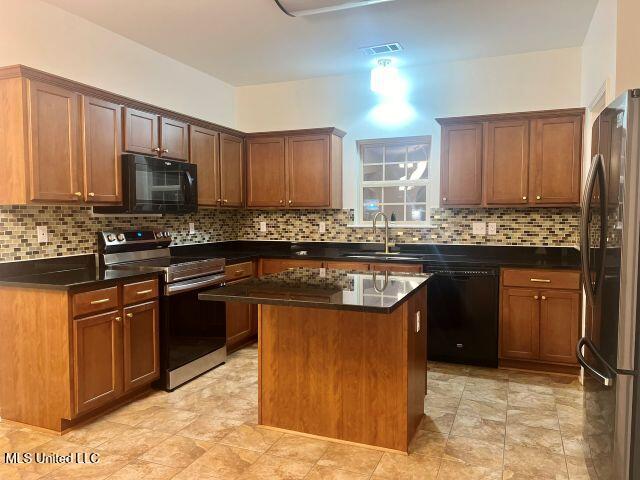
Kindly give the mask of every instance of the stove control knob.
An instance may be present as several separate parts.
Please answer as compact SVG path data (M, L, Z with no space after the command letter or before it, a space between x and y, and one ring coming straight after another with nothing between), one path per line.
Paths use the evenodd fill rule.
M124 234L118 234L117 236L117 240L120 241L124 241L125 239L125 238Z
M112 242L116 240L116 237L112 234L108 234L107 237L107 241Z
M164 232L156 232L156 238L162 238L164 236Z
M164 232L164 236L168 238L169 236L170 238L170 233L168 232Z

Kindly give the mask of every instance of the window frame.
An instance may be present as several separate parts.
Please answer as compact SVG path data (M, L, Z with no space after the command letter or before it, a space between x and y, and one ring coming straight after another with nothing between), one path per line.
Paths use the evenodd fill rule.
M389 221L390 226L408 228L425 228L430 227L431 213L433 206L430 201L433 196L431 191L434 187L436 181L433 170L434 165L432 151L433 144L432 135L424 135L366 139L361 139L356 141L358 164L358 171L356 205L353 227L366 227L371 226L371 222L364 219L363 190L367 185L374 188L388 186L426 186L425 220L415 221ZM365 183L363 177L364 165L364 148L380 146L408 146L417 144L425 144L427 149L427 166L429 173L428 178L423 180L406 180L390 181L384 180ZM404 205L406 209L407 204L405 199Z

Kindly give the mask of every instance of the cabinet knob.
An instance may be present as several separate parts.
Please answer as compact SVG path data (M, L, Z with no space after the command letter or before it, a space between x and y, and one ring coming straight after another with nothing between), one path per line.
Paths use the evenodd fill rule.
M527 196L523 196L522 199L525 200L527 199Z
M95 193L94 192L90 192L89 191L88 196L93 197L95 196Z
M74 192L74 195L78 197L81 197L82 196L82 192Z
M162 149L162 152L165 153L169 153L169 150L167 149Z
M547 299L546 296L542 296L541 298L542 300L546 300Z
M445 202L447 201L447 197L442 197L442 201Z
M217 199L217 203L221 203L222 200L219 198Z
M118 317L115 317L115 319L117 322L121 322L122 318L120 316L116 316Z
M156 148L152 148L151 150L156 152L160 152L160 148L158 147L154 147Z
M285 202L282 200L280 200L279 203L282 204Z
M538 295L534 295L533 299L534 298L536 300L539 298Z
M538 200L542 199L541 198L541 195L537 195L536 198Z
M290 205L294 202L291 200L289 200L288 203Z
M223 202L225 204L229 203L228 202L228 199L224 199Z
M126 316L127 318L131 318L135 315L132 313L127 313Z

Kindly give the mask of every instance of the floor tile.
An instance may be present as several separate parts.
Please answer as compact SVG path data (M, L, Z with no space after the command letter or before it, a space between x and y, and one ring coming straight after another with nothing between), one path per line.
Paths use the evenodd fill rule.
M456 461L443 460L438 473L437 480L502 480L502 469L491 469L486 467L471 465Z
M253 425L240 425L232 430L218 442L240 448L256 451L262 453L269 449L283 434L273 430Z
M449 412L454 414L457 412L458 406L460 402L460 397L430 393L431 394L426 395L424 400L425 410L425 414L433 408L439 411Z
M492 402L488 402L476 400L462 399L458 408L457 414L469 417L474 417L503 422L506 421L506 417L507 405Z
M532 410L509 409L507 412L507 425L517 424L532 427L546 428L560 431L559 425L557 411L543 410L538 411Z
M444 459L452 461L459 461L467 464L481 466L493 469L502 469L504 443L500 442L491 442L465 437L450 436L445 449Z
M96 450L132 457L137 457L143 454L158 444L170 437L168 433L154 431L146 429L141 429L134 427L127 427L127 430L123 431L120 435L100 445Z
M119 470L112 475L108 477L111 480L168 480L175 477L180 471L180 469L136 459Z
M178 432L179 435L190 438L212 442L220 440L235 428L243 424L241 421L207 415L198 415L191 423Z
M115 437L120 437L130 430L129 426L103 420L98 420L94 422L80 427L69 432L64 435L64 439L68 441L89 447L95 447L99 446Z
M413 438L409 447L409 452L412 454L426 455L436 457L442 457L443 455L448 436L445 434L439 432L422 430L418 430Z
M369 475L359 474L347 471L316 465L305 478L305 480L368 480L370 476Z
M85 480L89 479L94 480L103 480L119 470L128 462L128 458L123 456L107 453L100 455L100 462L93 464L72 463L63 465L46 476L46 480Z
M214 445L213 447L183 470L175 477L175 480L212 479L221 480L234 479L242 474L260 457L260 453L248 450L222 445Z
M569 480L593 480L598 478L597 473L591 459L585 458L579 458L570 456L566 456L566 458Z
M457 415L452 426L451 435L460 436L495 442L503 442L505 437L505 422L492 420L474 416Z
M175 435L165 440L143 454L140 458L147 461L173 467L186 467L202 455L214 445L208 442L188 438Z
M343 444L330 444L327 450L317 463L320 466L325 466L361 474L372 474L382 456L382 451Z
M504 460L504 468L505 472L512 472L515 474L520 474L532 476L541 480L548 479L556 479L567 478L567 469L564 455L558 455L550 454L546 449L533 448L517 445L507 445L505 449Z
M554 395L545 394L528 391L510 391L508 397L509 408L524 410L554 410L556 407Z
M18 428L20 429L10 431L0 438L0 452L25 452L44 444L56 437L55 435L38 431L32 430L28 428Z
M453 424L455 417L455 413L435 408L425 409L425 416L422 421L419 428L424 430L435 431L447 434L449 433Z
M238 478L245 480L269 479L276 480L295 480L304 478L310 471L313 466L312 462L304 462L297 460L287 459L264 454Z
M272 445L266 453L276 456L314 463L321 458L329 446L329 442L312 438L294 435L285 434Z
M405 455L389 453L385 452L375 470L372 479L405 480L423 479L425 480L436 479L441 462L440 458L418 455Z
M198 414L193 412L182 410L175 408L169 408L161 407L148 417L136 425L137 427L160 431L168 433L175 433L182 429L195 420Z
M506 434L506 445L516 445L535 448L542 449L552 454L564 455L562 439L559 431L548 429L515 424L507 425Z

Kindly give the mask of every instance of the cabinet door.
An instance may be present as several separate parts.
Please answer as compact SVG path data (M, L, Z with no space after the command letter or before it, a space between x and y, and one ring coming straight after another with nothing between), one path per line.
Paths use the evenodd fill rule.
M164 158L168 158L183 161L189 161L189 155L188 124L170 118L162 117L160 121L161 155Z
M128 108L124 108L124 150L128 152L137 153L149 156L159 155L160 149L158 139L158 116L154 114Z
M226 318L227 340L227 351L230 352L236 349L237 347L246 342L247 339L253 335L252 328L252 305L248 304L233 302L226 302Z
M375 271L384 272L386 271L391 273L395 272L416 273L422 273L422 265L416 264L409 264L387 263L371 263L369 269Z
M158 331L159 321L159 309L157 300L129 307L124 309L124 390L126 391L148 383L159 378L159 335Z
M84 158L85 201L93 203L118 203L122 201L120 161L122 144L121 105L89 97L83 97L83 124Z
M198 193L198 204L206 206L217 206L221 200L220 189L220 180L218 156L218 132L200 127L191 125L190 128L190 162L197 165Z
M226 134L220 134L220 181L221 187L222 206L229 207L239 207L243 206L244 198L244 163L243 138L233 136Z
M30 200L35 201L66 201L78 202L82 200L82 168L80 148L81 142L81 132L79 120L80 97L77 93L58 87L30 80L28 86L29 139L30 155Z
M539 292L536 290L516 288L504 288L502 292L502 306L500 327L501 345L501 358L522 359L538 359L539 353Z
M285 180L285 142L284 137L273 137L269 138L257 138L247 140L247 205L251 207L283 207L286 195Z
M580 296L578 291L568 291L546 290L540 292L541 305L540 318L540 352L539 359L551 362L573 364L577 363L575 348L579 336L578 327L580 316L579 310L580 304Z
M528 204L529 148L529 120L507 120L505 121L494 121L486 123L484 166L485 203L490 204L503 204L507 205Z
M578 204L580 199L581 157L582 133L582 118L578 116L564 116L539 119L532 122L531 148L531 199L533 203L541 205L548 204Z
M481 123L449 125L443 127L442 132L441 185L441 205L445 206L458 205L480 205L482 201L482 162L483 128Z
M121 315L117 310L80 319L73 320L73 356L75 407L76 414L90 410L114 399L122 392L122 350Z
M296 136L287 138L287 185L288 189L287 206L294 207L330 207L331 195L331 172L329 135L317 135L315 136Z

